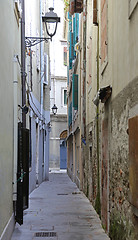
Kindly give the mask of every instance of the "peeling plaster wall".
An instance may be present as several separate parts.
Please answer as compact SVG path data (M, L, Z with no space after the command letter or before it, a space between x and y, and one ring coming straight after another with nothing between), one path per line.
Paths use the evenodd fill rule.
M138 114L137 110L138 104L138 96L137 92L138 88L138 78L135 78L124 90L120 92L112 102L111 124L110 143L110 200L110 211L112 215L112 211L117 214L120 212L122 216L125 216L131 227L132 221L132 217L131 206L129 202L129 146L128 125L128 120L130 116L134 116Z

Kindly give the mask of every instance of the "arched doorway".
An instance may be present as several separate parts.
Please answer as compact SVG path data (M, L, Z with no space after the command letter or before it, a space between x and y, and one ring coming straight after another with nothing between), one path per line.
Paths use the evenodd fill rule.
M67 136L67 130L64 130L60 135L60 169L66 169L67 167L67 146L66 142Z

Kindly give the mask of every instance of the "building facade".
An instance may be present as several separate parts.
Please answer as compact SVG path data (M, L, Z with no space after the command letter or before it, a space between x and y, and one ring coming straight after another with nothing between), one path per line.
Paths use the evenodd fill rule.
M70 1L70 12L68 16L69 22L68 28L69 32L69 37L68 41L69 49L68 80L68 139L67 143L68 151L68 173L89 198L101 218L103 226L108 233L111 239L136 239L138 230L137 211L138 207L136 202L138 191L136 190L137 180L137 171L138 167L137 162L137 132L138 100L137 96L138 84L138 73L137 69L138 59L137 49L138 49L137 39L138 35L136 24L138 17L138 1L116 1L100 0L95 1L85 0L83 1ZM79 18L79 23L77 26L77 18Z
M20 44L21 40L20 31L21 30L20 25L21 8L20 4L13 1L6 0L8 1L2 1L0 11L1 19L0 23L1 31L1 46L0 73L0 99L1 103L0 106L1 112L0 139L0 199L0 239L10 239L14 226L14 215L13 202L16 198L16 195L14 193L16 190L17 156L17 138L18 108L18 104L21 105L21 84L20 65L21 53ZM8 14L8 20L7 17L7 12Z
M49 43L42 42L38 44L33 43L30 37L46 37L45 27L42 21L42 18L48 10L48 2L44 0L37 1L15 0L11 1L7 0L1 2L1 7L0 11L1 15L1 54L0 67L1 75L0 86L0 98L1 102L0 107L1 111L0 142L0 230L0 240L6 240L10 239L16 222L23 225L23 210L28 207L28 197L30 192L43 181L49 179L49 143L50 121L50 60Z
M27 50L26 59L27 85L27 100L29 109L29 113L27 117L28 126L30 130L30 159L29 174L30 178L29 185L30 183L29 190L30 192L38 185L43 181L49 179L49 143L50 121L50 72L50 64L49 47L49 43L42 42L33 46L27 45L26 52ZM26 29L25 33L27 37L42 37L46 36L45 27L43 21L42 23L42 18L48 10L48 2L44 0L45 1L35 1L25 2L25 15Z
M50 147L50 154L49 165L50 169L53 168L58 169L62 168L66 168L67 161L66 152L66 140L67 134L65 134L67 130L67 44L64 27L64 1L60 0L61 1L54 0L53 2L53 6L57 14L60 15L60 19L61 21L58 27L58 32L57 30L56 38L53 38L52 42L50 44L50 52L51 74L51 85L50 100L51 118ZM52 108L54 104L58 107L56 115L55 116L52 112Z

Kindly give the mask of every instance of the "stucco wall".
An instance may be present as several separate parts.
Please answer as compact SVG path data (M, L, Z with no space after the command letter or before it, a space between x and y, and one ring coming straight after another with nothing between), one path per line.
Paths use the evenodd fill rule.
M14 61L14 55L18 55L20 60L20 29L14 13L14 7L15 9L14 1L7 0L1 1L0 14L1 43L0 46L1 57L0 62L0 110L1 114L0 135L0 237L4 229L5 235L8 228L9 236L7 236L7 240L9 238L13 229L13 223L9 220L12 219L13 209L13 183L12 185L13 179L13 139L14 141L13 132L13 114L14 108L13 89L14 85L13 82L14 80L18 81L18 87L19 91L18 98L19 99L18 103L20 104L21 99L20 98L20 90L21 92L20 83L20 68L17 61L15 64ZM14 64L16 65L16 72L14 72Z

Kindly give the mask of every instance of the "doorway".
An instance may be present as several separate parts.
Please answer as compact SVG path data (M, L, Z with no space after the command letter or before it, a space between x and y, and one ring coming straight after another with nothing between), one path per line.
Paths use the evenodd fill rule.
M67 169L67 145L66 141L67 135L67 130L63 131L60 135L60 169Z

